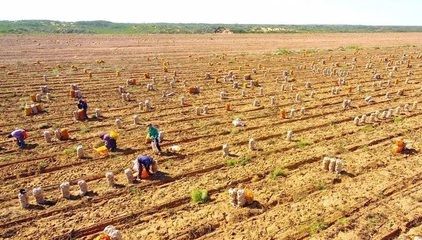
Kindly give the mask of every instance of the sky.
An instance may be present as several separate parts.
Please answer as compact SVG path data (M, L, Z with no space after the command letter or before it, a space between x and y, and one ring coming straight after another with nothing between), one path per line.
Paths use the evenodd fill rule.
M201 23L224 24L292 24L296 25L307 24L336 24L359 25L422 26L422 0L291 0L287 1L283 0L209 0L205 1L195 0L78 0L67 1L47 0L7 0L2 2L0 10L0 20L52 20L69 22L82 21L103 20L118 23Z

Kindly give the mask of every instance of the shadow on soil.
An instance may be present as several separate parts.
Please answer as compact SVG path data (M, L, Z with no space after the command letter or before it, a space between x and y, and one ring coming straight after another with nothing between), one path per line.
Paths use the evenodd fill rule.
M95 115L91 117L85 120L85 121L92 122L101 122L106 119L108 118L102 116L100 117L96 117Z
M402 152L400 153L402 154L409 155L413 155L419 152L415 149L404 148Z
M44 206L33 204L29 204L29 207L28 205L27 209L36 210L44 210L45 208Z
M122 153L126 155L133 154L137 152L136 150L131 148L121 149L117 148L115 152L120 153Z
M24 148L22 149L30 150L34 149L40 144L26 144Z
M261 204L261 203L256 200L255 200L250 204L245 206L252 209L264 209L265 207L265 206Z
M91 197L98 196L98 193L91 191L86 192L84 195L70 195L69 200L79 200L83 198L84 197L93 198ZM115 187L118 185L119 185L120 189L121 188L125 186L121 184L116 184Z
M340 174L348 177L352 178L356 177L356 175L352 173L346 172L348 171L343 170L343 172L342 170ZM341 183L341 180L340 181Z
M39 203L42 205L50 206L54 206L57 202L58 201L50 200L44 200L43 203Z
M160 171L157 171L156 174L153 175L148 178L148 179L153 180L158 180L162 182L168 182L173 181L173 178L168 175L168 173Z
M185 155L180 153L169 151L162 151L160 155L160 156L164 156L171 157L175 159L183 159L187 156Z

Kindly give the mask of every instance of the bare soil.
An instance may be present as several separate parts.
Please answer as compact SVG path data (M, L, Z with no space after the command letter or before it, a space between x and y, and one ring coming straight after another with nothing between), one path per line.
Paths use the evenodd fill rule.
M422 234L422 160L420 154L422 126L421 107L414 107L414 102L421 102L422 50L422 33L369 33L363 34L248 34L111 36L93 35L1 36L0 41L0 132L0 239L94 239L107 225L113 225L122 232L123 239L411 239ZM158 162L158 174L131 185L123 172L139 154L152 155ZM182 152L157 155L145 141L146 124L151 122L164 132L163 150L175 145L182 146ZM77 84L89 105L87 121L74 121L72 113L76 108L77 99L70 97L71 84ZM98 135L112 130L119 132L118 151L103 156L93 149L103 144ZM248 189L254 193L254 203L236 208L230 204L228 192L230 188ZM18 149L14 140L4 138L16 128L25 128L29 134L26 149ZM23 110L33 94L41 94L42 113L26 117ZM325 156L343 159L343 170L338 174L322 169L322 163ZM71 140L46 142L43 133L68 127ZM201 203L192 202L191 193L196 189L208 190L209 201ZM20 188L28 189L30 206L27 210L20 206L17 195ZM406 152L400 154L392 153L393 142L401 136L407 144ZM42 187L46 204L37 204L32 193L34 187ZM71 182L71 199L63 198L59 187L62 182ZM86 180L89 192L84 197L79 194L78 180ZM118 87L123 85L130 94L130 101L123 101ZM117 185L110 188L105 175L113 171ZM78 159L75 148L82 145L87 157ZM236 128L231 121L239 117L248 125ZM148 111L138 106L148 99L154 107ZM191 94L186 90L191 86L199 86L200 94ZM256 150L248 149L248 142L252 137L256 142ZM224 156L222 152L223 143L229 146L230 156ZM392 116L383 119L382 112L393 108ZM354 125L354 119L366 115L366 121ZM351 99L351 106L343 110L342 101ZM51 100L39 87L48 86ZM285 139L288 130L294 131L292 140ZM124 126L118 130L115 124L118 117ZM136 80L136 85L126 86L127 79ZM103 116L95 118L95 109L99 109ZM134 115L139 115L140 122L134 125ZM147 92L147 84L153 84L153 90ZM281 110L287 111L286 118L281 117ZM206 104L209 113L201 112ZM227 98L219 99L223 90ZM363 101L371 95L372 102ZM249 74L253 81L244 79ZM232 109L225 109L228 102ZM379 72L380 79L373 78ZM369 117L377 112L375 119Z

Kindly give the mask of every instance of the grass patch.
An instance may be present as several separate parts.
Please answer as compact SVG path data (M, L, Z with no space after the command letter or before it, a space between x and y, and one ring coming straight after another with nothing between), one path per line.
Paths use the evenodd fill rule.
M49 163L47 162L43 162L45 161L41 162L38 164L38 168L39 172L44 172L47 167L48 167Z
M385 219L387 218L383 215L379 213L375 213L373 214L369 214L366 219L367 220L370 222L374 224L378 224L379 223Z
M246 156L242 156L238 161L238 165L244 166L245 165L250 162L251 158L252 157Z
M323 190L327 188L327 186L325 182L321 181L316 181L313 183L314 189L319 190Z
M243 156L241 157L237 160L231 159L228 160L226 165L230 167L239 165L242 166L243 166L250 162L251 158L252 157L247 156Z
M309 231L310 235L313 235L319 233L319 232L324 230L328 228L328 224L322 221L313 221L309 226Z
M306 140L302 140L298 142L297 143L298 147L303 148L307 146L312 144L312 142Z
M129 190L130 193L137 196L141 196L142 194L142 190L140 188L136 187L130 187Z
M280 48L276 51L276 55L288 55L293 53L293 51L287 49L281 48Z
M85 127L81 129L80 132L81 134L85 134L90 132L91 130L91 128L87 127Z
M361 50L362 48L356 45L349 45L351 46L346 46L345 49L348 50L356 50L354 51L358 50Z
M11 159L14 157L10 156L3 156L1 157L0 158L0 162L12 160Z
M96 141L93 146L94 148L98 148L104 145L104 141L98 140L100 141Z
M396 116L395 118L394 116L394 122L395 124L399 124L403 122L404 121L404 117L400 116Z
M340 154L349 152L349 150L343 146L337 146L336 149L336 153Z
M63 152L66 156L70 156L76 153L76 148L68 148L63 151Z
M302 52L309 55L310 54L314 54L319 52L319 49L309 49L305 50Z
M209 201L209 197L208 192L207 190L200 189L196 189L191 192L191 200L195 203L204 203Z
M271 173L271 177L274 178L281 176L282 177L286 177L288 174L289 170L284 168L285 169L277 168Z
M362 147L362 151L366 151L366 152L370 150L368 145L366 145Z
M225 164L229 167L234 166L237 164L237 161L233 159L229 159L228 161L227 159L227 164Z
M370 132L374 130L374 127L371 125L365 125L365 128L364 126L363 131L367 133L368 132Z
M60 70L55 68L56 69L51 70L51 73L50 74L54 76L59 74L60 72Z
M348 46L342 47L344 46L342 46L337 49L340 51L344 51L348 50L351 51L349 50L356 51L361 50L362 48L356 45L352 45Z
M350 219L346 217L345 217L343 218L342 218L338 220L338 224L342 226L348 226L350 223Z
M239 133L241 131L237 128L235 128L231 130L231 134L233 134L234 135Z

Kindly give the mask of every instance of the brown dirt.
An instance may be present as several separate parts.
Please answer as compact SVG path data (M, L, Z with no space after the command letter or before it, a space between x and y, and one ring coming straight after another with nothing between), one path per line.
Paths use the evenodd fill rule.
M11 139L0 138L0 164L0 239L92 239L108 225L115 225L126 239L409 239L422 234L422 159L419 152L421 145L421 107L412 109L413 102L421 101L422 33L372 33L368 34L169 35L115 36L94 35L4 36L0 39L0 60L1 108L0 129L3 137L17 127L29 130L28 148L19 151ZM126 182L124 171L138 154L150 154L159 162L159 173L155 176L134 185ZM165 134L164 149L179 144L184 150L178 154L154 155L149 145L144 143L146 122L154 122ZM89 104L89 114L92 118L96 107L102 111L104 117L82 122L73 120L72 111L76 110L76 100L69 97L70 84L77 84ZM97 134L116 129L120 134L118 142L119 151L106 156L100 156L92 149L102 143ZM47 85L52 97L51 101L42 93L43 113L24 117L23 109L31 94L40 93L41 85ZM17 197L18 189L24 188L30 191L41 186L50 205L38 205L30 193L30 209L21 209ZM255 198L253 204L241 208L230 206L228 191L232 187L252 190ZM339 175L323 170L321 166L324 155L343 159L344 169ZM45 142L42 132L68 127L72 140ZM402 136L414 152L392 154L392 142ZM131 101L123 102L117 88L130 78L136 80L136 86L126 86L132 97ZM379 118L369 123L370 113L399 107L403 110L386 119ZM210 201L200 204L191 201L191 193L195 188L208 190ZM72 199L62 199L59 185L67 180L71 183ZM77 181L82 179L88 182L88 196L80 196ZM260 86L243 88L245 74L249 74ZM114 188L108 187L105 172L113 172L118 185ZM74 149L81 144L89 157L78 160ZM153 111L139 110L138 102L152 101ZM237 128L230 123L239 116L247 123L247 127ZM200 86L200 93L196 95L187 94L185 86ZM353 125L354 117L368 115L366 124ZM227 76L229 71L233 72L240 88L235 88ZM209 113L196 115L196 107L208 105ZM247 142L254 137L258 149L249 151ZM344 110L340 104L346 99L352 99L351 108ZM231 156L222 156L222 144L228 144ZM115 128L115 118L120 118L124 125L122 129ZM151 82L156 79L153 91L147 91L146 85ZM287 130L293 130L293 140L286 140ZM140 125L133 125L134 114L140 117ZM227 99L220 100L220 91L226 91ZM288 111L285 119L280 118L281 109ZM181 95L186 99L186 106L179 105ZM374 73L381 73L381 80L373 80ZM225 110L226 102L231 102L232 111ZM372 96L373 103L363 101L366 96ZM261 106L252 106L253 100L258 100ZM296 109L295 116L289 116L290 109ZM163 98L162 91L174 94ZM270 97L275 97L275 105L270 105ZM344 85L337 84L342 77L346 81ZM295 100L296 93L302 97L300 101ZM404 110L406 104L410 104L410 111ZM339 94L331 93L338 86ZM403 96L396 93L400 90L404 90ZM282 175L274 177L276 170ZM152 78L145 78L147 72Z

